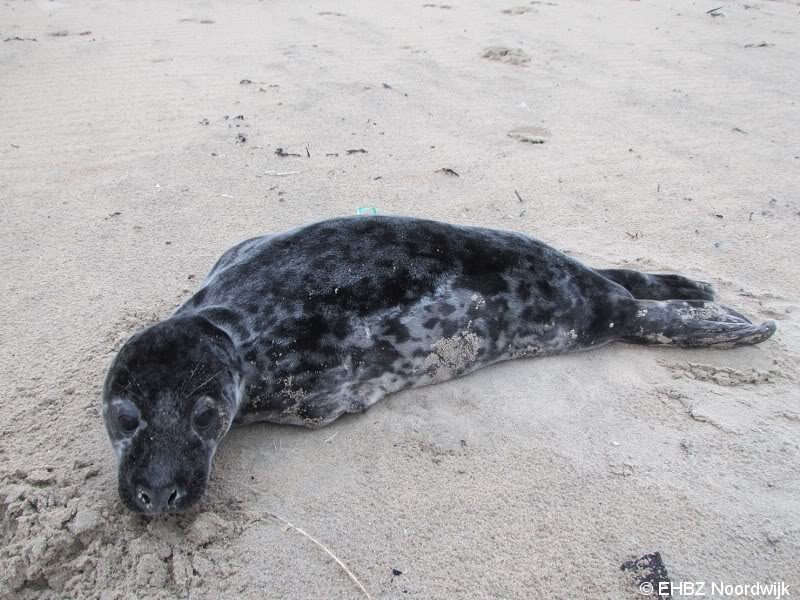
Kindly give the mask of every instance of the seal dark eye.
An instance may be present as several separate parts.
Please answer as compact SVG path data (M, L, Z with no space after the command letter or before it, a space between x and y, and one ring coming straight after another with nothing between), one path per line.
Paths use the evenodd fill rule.
M124 415L119 415L118 420L119 425L124 432L130 433L134 432L138 428L139 424L139 420L134 416L123 414Z
M201 430L207 428L211 423L214 415L214 411L210 408L206 408L194 416L194 424L196 428Z

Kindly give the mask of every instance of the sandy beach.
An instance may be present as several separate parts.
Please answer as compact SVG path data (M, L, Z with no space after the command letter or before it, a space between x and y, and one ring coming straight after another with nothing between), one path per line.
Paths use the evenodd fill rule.
M641 599L642 569L621 569L626 562L658 552L670 582L783 583L800 595L800 7L800 1L447 0L449 4L387 1L98 2L6 0L0 7L0 552L0 597L19 599L355 599L368 597L326 551L270 514L290 522L330 549L376 599ZM776 319L779 332L762 345L731 350L685 350L615 344L589 353L507 362L452 382L397 394L319 431L260 424L233 430L220 446L205 499L187 514L148 520L126 511L116 493L116 462L99 413L101 386L110 361L128 335L166 316L193 292L222 251L246 238L354 212L359 208L527 232L592 266L685 274L714 284L720 300L758 321Z

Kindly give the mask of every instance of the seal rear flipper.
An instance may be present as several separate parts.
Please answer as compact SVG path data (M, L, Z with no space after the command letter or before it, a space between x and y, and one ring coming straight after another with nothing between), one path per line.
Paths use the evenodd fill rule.
M720 304L697 300L680 300L662 301L642 300L636 302L636 312L629 325L629 330L623 337L623 341L651 345L670 345L682 347L709 347L728 348L761 343L773 335L777 327L775 321L766 321L758 326L736 311Z
M605 278L610 280L627 289L635 299L666 300L695 300L714 301L714 289L709 283L690 279L679 275L646 273L627 269L599 269L595 271Z

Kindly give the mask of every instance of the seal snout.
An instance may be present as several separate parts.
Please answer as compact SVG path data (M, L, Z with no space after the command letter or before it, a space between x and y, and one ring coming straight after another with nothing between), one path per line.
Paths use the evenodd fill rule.
M156 488L151 488L143 486L138 487L134 496L134 501L137 507L140 511L152 514L175 511L180 510L181 501L186 495L186 491L176 484Z
M170 460L170 456L161 452L146 451L138 457L138 466L131 463L121 465L119 484L120 497L129 508L144 515L152 516L161 514L182 512L197 502L203 494L208 476L208 469L202 465L210 465L211 457L186 447L176 450L182 461L187 461L188 465ZM128 461L133 458L129 454Z
M210 464L211 457L189 452L181 452L182 458L195 464L188 470L179 466L170 464L163 454L158 454L146 463L138 467L122 464L119 479L119 494L125 505L132 510L148 516L181 512L198 502L204 493L209 469L201 467L203 463Z

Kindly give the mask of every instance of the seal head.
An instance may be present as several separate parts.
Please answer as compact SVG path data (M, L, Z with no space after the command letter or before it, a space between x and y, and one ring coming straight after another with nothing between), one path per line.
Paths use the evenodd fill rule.
M231 339L224 331L199 314L169 318L138 333L128 340L118 354L108 373L103 392L103 414L107 430L118 459L118 487L120 497L130 509L147 514L180 511L195 503L204 493L217 443L229 429L241 398L240 370Z

